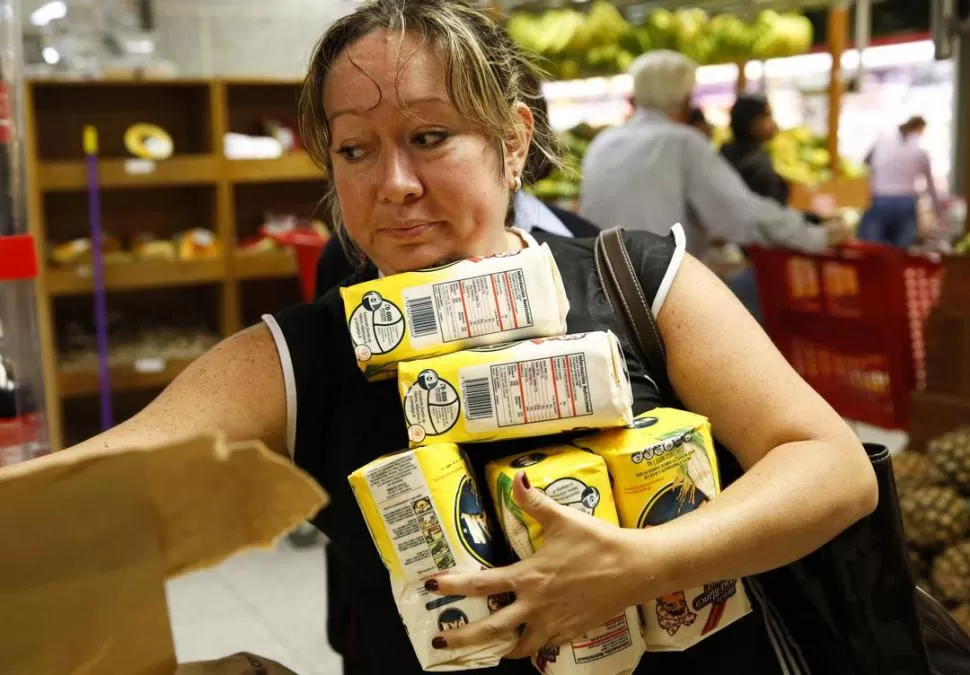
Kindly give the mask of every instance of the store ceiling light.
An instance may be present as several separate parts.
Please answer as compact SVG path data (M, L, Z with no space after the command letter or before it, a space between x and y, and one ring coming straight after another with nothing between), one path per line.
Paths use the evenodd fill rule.
M66 17L67 13L67 5L61 0L54 0L43 5L31 13L30 19L32 24L36 26L45 26L52 21Z
M54 48L49 46L42 49L42 56L44 60L47 64L54 65L60 61L60 53Z

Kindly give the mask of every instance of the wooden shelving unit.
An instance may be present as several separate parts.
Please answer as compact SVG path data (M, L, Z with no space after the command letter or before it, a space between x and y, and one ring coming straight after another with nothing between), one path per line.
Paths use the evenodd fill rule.
M109 159L99 162L99 177L101 187L105 189L128 187L169 186L216 184L220 171L221 158L211 155L177 156L164 161L129 159ZM46 191L76 191L85 190L87 186L85 163L81 161L62 160L42 162L39 169L41 188Z
M91 123L99 130L99 181L104 231L123 241L145 230L166 238L194 226L214 231L224 251L219 258L185 261L135 260L105 264L109 312L117 305L153 307L160 299L174 307L173 322L179 322L179 307L197 307L201 288L213 289L209 324L227 337L261 314L299 299L295 258L287 250L252 255L235 249L239 241L255 233L265 212L287 212L310 217L323 193L324 174L302 150L269 160L230 160L222 154L225 133L258 133L265 118L290 122L296 117L300 80L235 79L202 79L81 81L53 79L28 82L25 103L29 222L40 252L72 238L88 236L86 169L81 147L82 128ZM94 287L89 266L59 267L43 266L36 285L48 416L53 447L60 448L69 437L64 402L98 394L97 374L60 368L58 354L60 315L82 314ZM187 366L189 361L150 361L110 370L113 395L117 397L163 387ZM153 162L129 158L123 146L124 129L138 122L158 124L171 134L176 154L168 160Z
M297 180L308 180L321 179L323 175L320 168L316 166L305 152L299 151L275 159L239 160L225 160L226 175L232 183L261 183L277 181L287 182Z
M162 261L154 260L105 264L105 288L109 291L119 291L200 285L222 282L226 275L226 261L222 257L204 260L184 261ZM93 292L92 270L89 266L53 267L48 269L48 291L53 296L87 295Z
M287 250L283 250L266 253L255 254L245 253L236 253L233 262L234 273L237 278L243 280L294 277L297 273L297 264L296 259L292 252Z
M109 375L113 391L118 392L163 387L170 382L190 364L191 360L177 360L146 359L128 366L110 368ZM70 398L95 395L99 392L99 383L97 373L85 371L59 370L58 379L61 398Z

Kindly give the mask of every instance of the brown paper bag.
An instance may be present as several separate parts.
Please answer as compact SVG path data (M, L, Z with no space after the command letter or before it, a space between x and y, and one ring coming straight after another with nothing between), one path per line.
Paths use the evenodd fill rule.
M294 672L277 663L261 657L246 653L240 653L218 661L200 662L180 665L174 675L296 675Z
M172 675L176 667L164 591L165 578L218 563L241 548L270 545L274 538L315 513L326 501L326 495L309 477L256 442L227 446L213 435L159 448L60 453L0 470L0 660L3 675Z

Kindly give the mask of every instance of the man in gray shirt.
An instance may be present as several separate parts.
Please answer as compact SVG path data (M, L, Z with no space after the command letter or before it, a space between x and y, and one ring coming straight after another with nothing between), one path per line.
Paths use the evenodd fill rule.
M764 244L816 253L849 237L845 225L838 220L819 227L809 224L801 214L752 193L733 168L711 146L708 139L680 121L688 111L696 79L697 64L679 53L661 50L641 55L629 69L634 81L635 115L623 126L602 132L591 144L584 159L580 215L605 229L616 226L666 235L677 222L685 226L687 251L700 258L712 238L740 244Z

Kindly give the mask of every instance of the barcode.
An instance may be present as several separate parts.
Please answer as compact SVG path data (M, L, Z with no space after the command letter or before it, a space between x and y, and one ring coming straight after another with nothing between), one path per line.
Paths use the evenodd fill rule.
M418 338L438 333L438 327L433 300L430 296L413 299L406 300L406 308L412 337Z
M494 416L490 385L490 381L488 377L462 380L462 397L465 407L465 415L468 420L488 419Z

